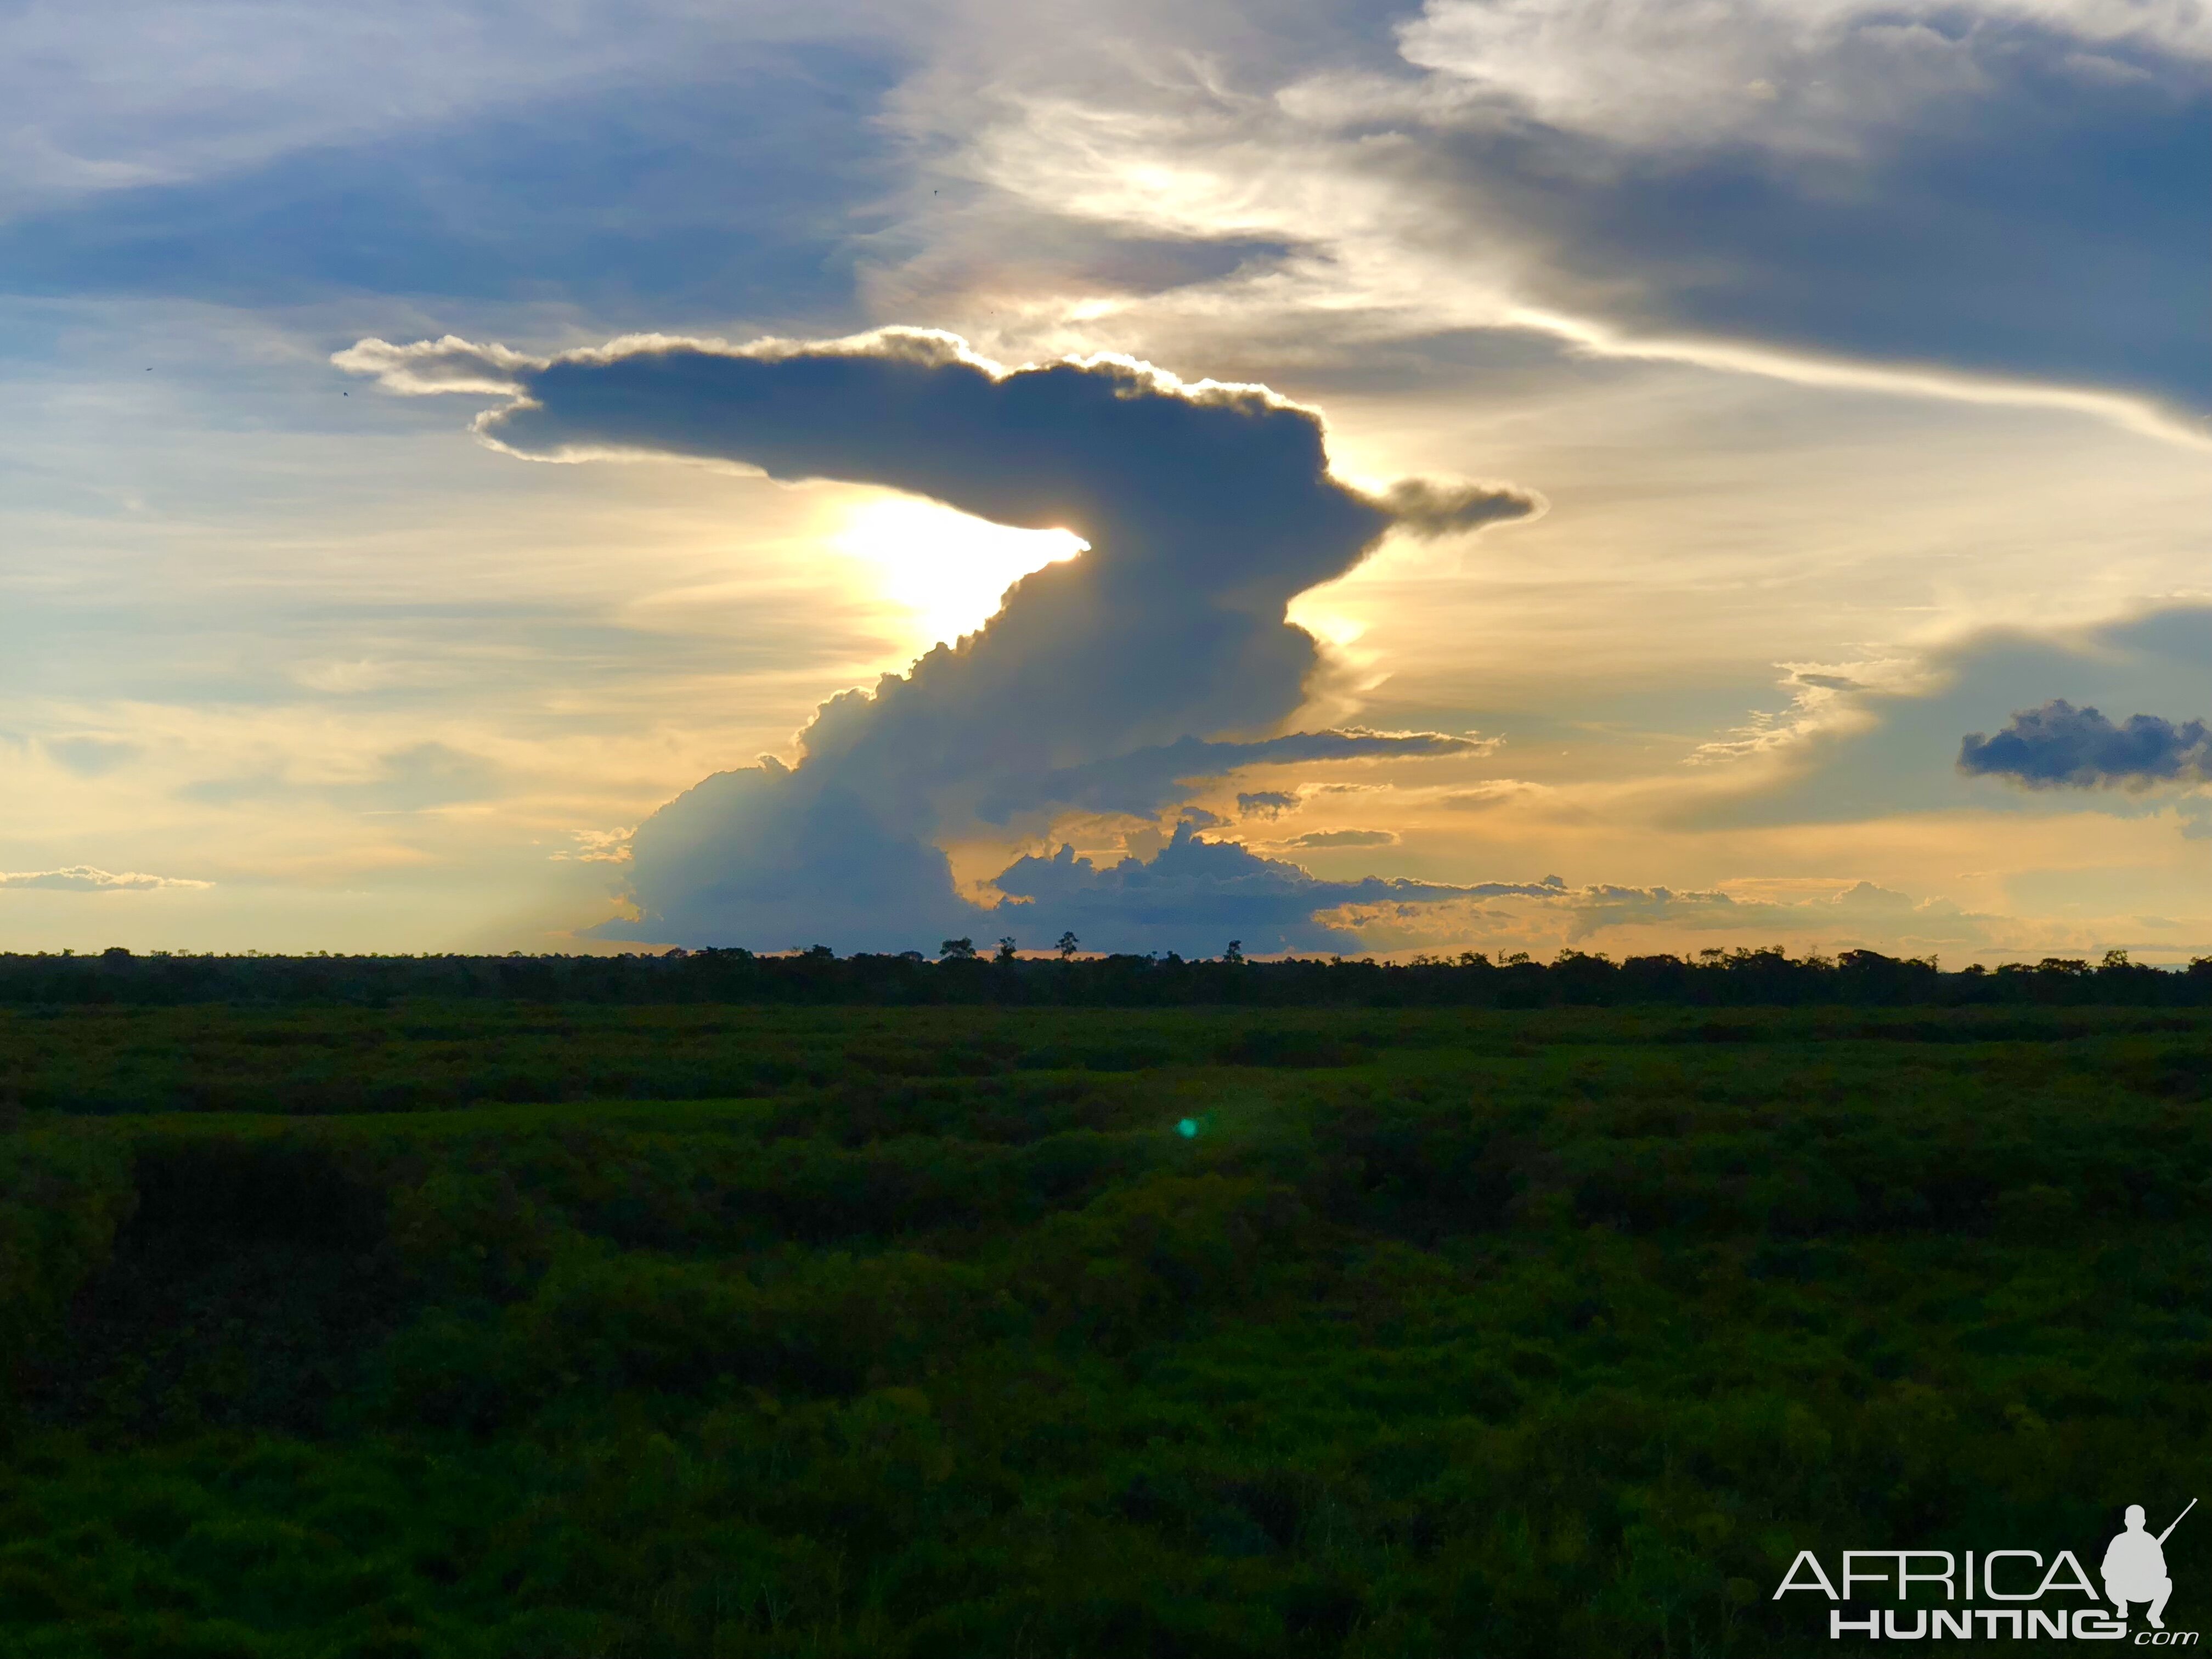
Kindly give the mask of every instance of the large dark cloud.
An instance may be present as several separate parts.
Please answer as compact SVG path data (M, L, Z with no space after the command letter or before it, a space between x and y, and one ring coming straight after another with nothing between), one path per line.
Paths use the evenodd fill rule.
M1705 132L1580 133L1540 127L1461 134L1443 150L1464 185L1544 239L1561 303L1589 307L1636 333L1684 332L1828 356L2136 392L2197 412L2212 405L2212 337L2202 305L2201 166L2191 163L2212 131L2212 97L2201 61L2142 39L2087 43L2064 29L1986 8L1866 7L1788 65L1813 85L1779 83L1772 118Z
M1023 578L985 628L866 689L832 697L802 736L797 768L767 763L708 779L641 826L634 842L637 937L685 944L904 945L988 923L988 913L957 896L941 845L947 837L983 825L1041 828L1067 808L1149 815L1176 803L1189 784L1255 764L1480 754L1483 741L1436 732L1283 732L1322 664L1315 639L1285 619L1292 597L1349 570L1392 529L1437 536L1528 514L1534 503L1517 490L1460 481L1410 480L1371 496L1331 474L1319 416L1258 386L1186 383L1134 362L1100 357L1002 372L941 333L889 330L848 342L728 348L656 337L540 361L453 339L402 348L366 341L338 359L400 391L502 390L512 400L478 420L480 434L515 453L547 459L645 453L741 464L781 480L835 479L902 489L1004 526L1073 530L1090 550Z
M1248 295L1263 309L1275 284L1342 279L1332 298L1357 306L1401 258L1390 327L1513 315L1489 285L1530 312L1660 349L1832 363L2118 392L2199 416L2212 404L2212 333L2203 301L2203 154L2212 124L2212 43L2201 6L2056 0L1429 0L1400 12L1395 53L1337 41L1328 52L1200 52L1223 73L1185 79L1070 53L1054 66L1079 92L1026 100L1027 128L975 146L1038 215L1111 212L1113 224L1206 239L1219 220L1279 234L1291 251ZM1212 8L1186 19L1148 13L1147 29L1201 38Z
M2004 776L2033 788L2124 787L2140 788L2163 782L2200 782L2212 777L2212 736L2201 719L2178 724L2159 716L2137 714L2118 726L2093 707L2077 708L2062 698L2018 714L1993 737L1977 732L1964 738L1958 761L1961 769L1972 775Z

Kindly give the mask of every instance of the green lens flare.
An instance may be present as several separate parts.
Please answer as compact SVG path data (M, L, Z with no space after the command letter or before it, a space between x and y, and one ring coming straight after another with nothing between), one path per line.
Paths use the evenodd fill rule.
M1185 1138L1194 1138L1199 1133L1200 1125L1197 1120L1187 1117L1178 1121L1177 1132Z

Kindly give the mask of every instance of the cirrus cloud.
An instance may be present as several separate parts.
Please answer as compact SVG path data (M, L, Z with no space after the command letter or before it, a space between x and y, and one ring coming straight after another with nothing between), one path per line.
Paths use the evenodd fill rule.
M88 893L134 892L167 889L205 890L214 885L208 881L138 872L114 872L94 866L80 865L37 872L0 872L0 889L27 890Z
M1287 848L1304 850L1370 848L1395 845L1400 838L1394 831L1359 829L1344 829L1309 832L1295 836L1282 843Z

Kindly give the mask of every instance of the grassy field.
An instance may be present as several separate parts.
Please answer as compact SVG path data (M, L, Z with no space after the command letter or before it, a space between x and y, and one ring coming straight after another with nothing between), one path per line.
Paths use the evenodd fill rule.
M2212 1016L2154 1009L1316 1012L414 1006L374 1009L89 1008L0 1012L0 1654L25 1656L1299 1656L1836 1654L1821 1601L1770 1598L1798 1549L2068 1547L2094 1567L2120 1504L2169 1515L2212 1481ZM2211 1523L2169 1544L2179 1628L2212 1596Z

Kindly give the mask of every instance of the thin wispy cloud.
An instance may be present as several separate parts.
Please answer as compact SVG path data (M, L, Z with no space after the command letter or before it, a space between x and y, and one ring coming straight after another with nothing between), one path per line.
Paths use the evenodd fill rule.
M112 893L138 892L167 889L204 890L214 885L208 881L131 872L117 872L82 865L37 872L0 872L0 889L68 893Z
M1395 831L1364 829L1343 829L1307 832L1290 838L1279 844L1288 850L1318 850L1381 848L1396 844L1401 838Z
M185 786L181 793L193 800L222 807L312 800L364 812L413 812L483 800L501 792L500 768L486 758L432 740L377 757L366 775L342 780L301 781L276 772L203 781Z

